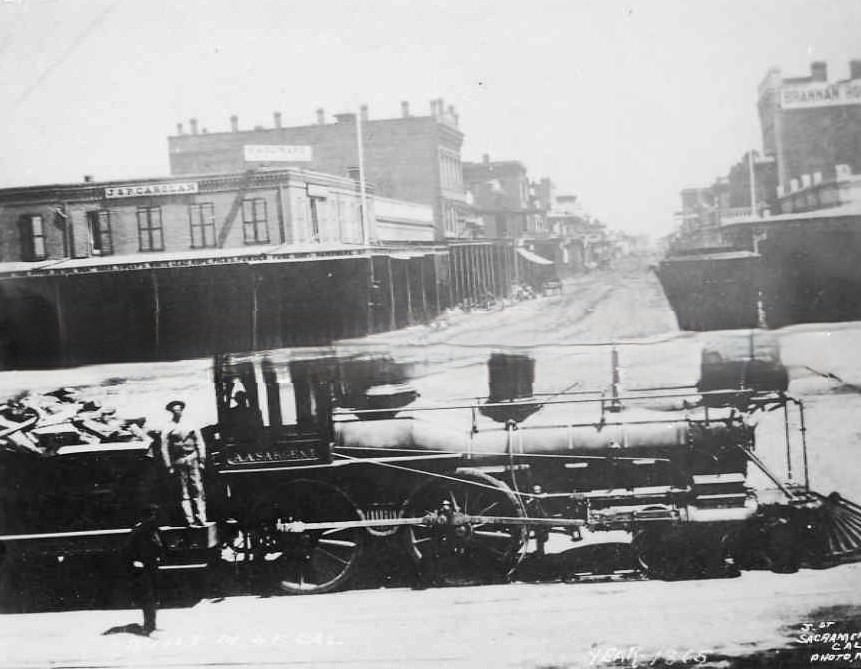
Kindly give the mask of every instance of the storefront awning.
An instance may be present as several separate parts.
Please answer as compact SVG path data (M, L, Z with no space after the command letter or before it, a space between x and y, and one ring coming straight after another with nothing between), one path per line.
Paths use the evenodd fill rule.
M526 260L536 264L545 266L554 264L554 262L535 253L522 248L518 248L517 253Z

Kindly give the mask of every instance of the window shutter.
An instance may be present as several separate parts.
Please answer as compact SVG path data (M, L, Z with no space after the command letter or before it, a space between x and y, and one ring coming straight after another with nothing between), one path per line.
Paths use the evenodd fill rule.
M34 252L33 237L32 222L30 216L22 215L19 219L19 224L21 259L25 261L30 261L34 260Z

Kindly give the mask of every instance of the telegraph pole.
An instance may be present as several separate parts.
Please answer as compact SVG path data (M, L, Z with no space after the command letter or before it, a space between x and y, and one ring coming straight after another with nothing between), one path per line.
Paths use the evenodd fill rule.
M750 191L750 196L751 216L757 217L756 202L756 195L755 174L753 150L750 150L748 154Z
M361 212L362 244L366 247L369 243L369 233L367 221L367 208L364 167L362 127L362 110L356 116L356 133L358 154Z

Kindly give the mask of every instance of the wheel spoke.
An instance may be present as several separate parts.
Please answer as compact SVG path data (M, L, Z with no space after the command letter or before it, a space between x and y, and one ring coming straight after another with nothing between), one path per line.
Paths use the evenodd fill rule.
M334 546L344 548L351 550L355 550L357 543L352 541L336 539L326 538L320 538L317 543L322 544L328 546Z
M327 550L322 548L318 547L317 552L320 555L324 555L331 559L336 561L343 565L348 565L349 561L341 558Z
M483 516L485 515L499 504L499 500L493 502L488 506L483 509L477 514L475 514L479 516Z

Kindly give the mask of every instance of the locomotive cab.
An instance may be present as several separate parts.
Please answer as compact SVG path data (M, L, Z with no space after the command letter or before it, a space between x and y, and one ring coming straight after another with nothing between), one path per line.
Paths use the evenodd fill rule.
M227 465L267 460L308 461L318 462L327 461L332 437L331 410L331 381L318 368L297 360L278 367L269 357L216 356L214 370L214 379L218 417L221 455Z
M281 360L275 354L225 355L215 357L214 380L222 453L229 465L268 461L288 461L292 464L330 462L332 445L335 439L333 417L336 407L355 410L360 419L392 418L399 408L415 400L418 394L408 383L408 366L385 357L366 355L333 355L311 350L291 353Z

